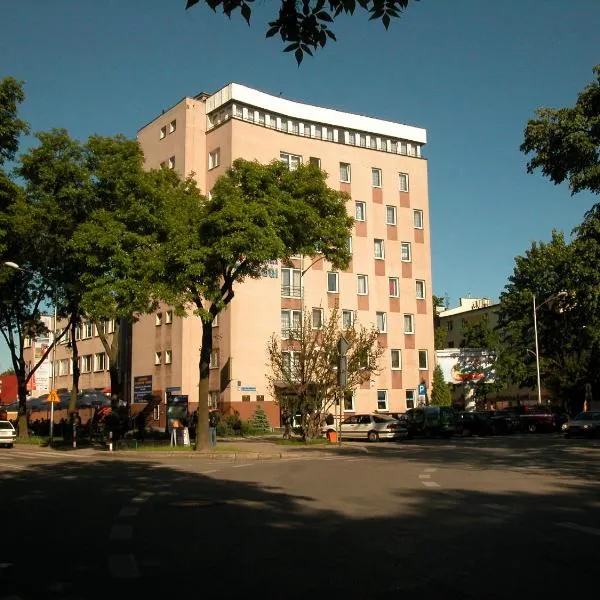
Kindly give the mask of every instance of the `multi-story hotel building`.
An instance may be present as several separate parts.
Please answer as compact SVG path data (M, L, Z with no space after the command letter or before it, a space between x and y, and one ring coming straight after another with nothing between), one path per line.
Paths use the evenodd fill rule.
M263 162L282 160L292 168L302 162L316 163L327 173L329 186L349 193L348 211L356 220L349 242L352 254L351 266L343 272L334 272L326 261L313 261L310 256L293 259L293 266L268 265L263 278L234 286L235 298L215 323L209 402L227 411L237 410L243 419L251 416L260 402L273 425L279 424L279 411L268 388L267 342L273 333L279 334L298 318L301 310L311 310L315 326L336 306L344 323L355 319L364 326L377 325L385 351L380 361L381 371L346 400L346 412L402 411L418 403L418 384L430 381L434 363L434 348L427 162L421 154L427 131L412 126L291 101L233 83L212 94L184 98L140 129L138 136L148 168L173 167L183 176L193 175L203 193L209 194L218 177L238 158ZM187 395L190 402L197 402L201 327L198 317L179 318L165 305L155 314L143 316L133 327L132 378L136 397L136 380L159 394Z

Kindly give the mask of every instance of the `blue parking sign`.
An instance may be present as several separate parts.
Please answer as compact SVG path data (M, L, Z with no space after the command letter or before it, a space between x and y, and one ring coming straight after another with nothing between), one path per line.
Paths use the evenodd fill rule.
M418 395L423 396L425 396L427 388L426 389L426 384L422 383L418 385Z

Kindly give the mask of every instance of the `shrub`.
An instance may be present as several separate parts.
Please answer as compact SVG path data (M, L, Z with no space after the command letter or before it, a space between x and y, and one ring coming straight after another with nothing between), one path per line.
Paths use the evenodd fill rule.
M264 433L264 432L271 431L271 427L267 415L262 406L258 406L249 422L249 423L254 430Z

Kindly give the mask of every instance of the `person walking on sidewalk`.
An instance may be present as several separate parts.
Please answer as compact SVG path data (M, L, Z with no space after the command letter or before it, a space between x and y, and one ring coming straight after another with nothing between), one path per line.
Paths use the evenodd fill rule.
M217 417L215 411L211 411L209 414L209 442L210 446L216 446L216 439Z

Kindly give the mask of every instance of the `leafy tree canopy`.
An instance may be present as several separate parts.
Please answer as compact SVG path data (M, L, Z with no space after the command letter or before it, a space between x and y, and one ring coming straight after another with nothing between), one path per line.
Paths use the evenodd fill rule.
M452 394L450 385L445 382L442 367L438 364L435 368L433 374L433 381L430 404L436 406L448 406L452 404Z
M0 80L0 165L7 161L13 159L19 147L19 139L21 135L28 132L28 124L23 120L18 117L18 107L25 97L23 89L23 84L11 77Z
M272 37L278 35L286 45L283 52L293 52L298 63L301 63L305 54L312 56L314 51L325 46L328 40L336 41L336 36L330 28L331 23L342 14L353 16L357 8L370 14L369 20L380 20L385 28L389 27L392 18L398 18L411 0L279 0L277 17L273 21L269 22L266 37ZM254 0L186 0L186 10L202 1L216 12L219 7L228 18L238 10L249 25L252 15L252 7Z
M567 181L572 194L586 190L596 194L600 194L600 64L592 68L597 78L579 93L575 106L560 108L541 108L536 111L536 118L529 121L525 129L524 141L521 146L521 151L527 154L534 153L533 158L528 162L527 169L530 173L539 168L555 185Z

